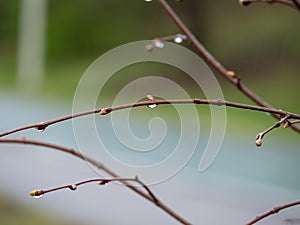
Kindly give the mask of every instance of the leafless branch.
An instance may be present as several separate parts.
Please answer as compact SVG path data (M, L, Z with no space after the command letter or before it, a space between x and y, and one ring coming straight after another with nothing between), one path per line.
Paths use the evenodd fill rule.
M87 156L72 149L57 145L44 142L29 140L27 140L23 138L24 139L0 139L0 143L20 144L29 145L39 146L53 149L61 151L70 154L79 158L87 162L88 162L97 168L104 171L111 176L118 179L122 183L127 187L132 190L136 193L148 200L156 205L172 217L181 223L186 225L190 225L192 223L190 223L171 209L158 199L154 196L147 194L131 184L126 180L121 180L119 176L114 172L103 164ZM40 193L36 193L37 195Z
M169 5L166 0L157 0L159 3L169 16L175 23L182 32L182 33L186 35L191 44L195 47L198 52L216 71L224 77L239 90L245 95L253 101L259 105L268 108L274 108L268 103L262 99L249 89L246 85L242 83L241 78L233 71L226 68L203 46L199 40L189 29L181 19ZM293 123L292 127L294 130L300 133L300 127ZM281 119L278 114L272 114L276 119Z
M270 113L273 115L277 115L278 117L282 117L288 115L288 119L300 119L300 114L297 114L285 111L260 106L256 106L238 103L221 100L217 99L216 100L196 99L198 98L192 99L186 99L164 100L157 100L154 98L151 100L149 100L149 96L147 101L142 101L134 103L126 104L98 109L72 115L40 123L19 128L0 134L0 137L6 136L10 134L29 129L35 128L39 130L43 130L47 127L53 124L72 119L92 114L98 113L101 115L105 115L112 112L125 109L146 106L158 105L175 104L197 104L201 105L202 104L220 106L225 106L230 107L250 110L254 111L258 111ZM273 129L272 129L262 133L261 138L267 133ZM291 127L294 120L293 122L289 122ZM287 118L284 122L288 122ZM258 140L255 142L258 143Z
M258 3L263 2L271 4L278 3L286 5L295 9L300 10L300 5L298 1L296 0L239 0L240 4L244 6L247 6L252 3Z
M252 220L247 223L246 225L252 225L273 214L279 213L279 211L295 206L300 205L300 201L296 201L294 202L293 202L279 206L275 207L269 211L266 212L258 216Z
M279 121L272 126L267 129L264 131L260 133L256 136L256 144L257 146L261 146L262 144L262 138L268 133L274 129L279 127L282 124L286 122L289 118L289 114L288 114Z
M45 190L40 190L42 189L36 190L32 190L34 191L30 192L30 195L34 197L39 197L45 194L63 189L69 189L73 191L77 190L78 187L85 184L89 183L98 182L99 185L104 185L112 182L116 182L131 181L135 182L142 186L147 192L149 196L151 196L152 199L155 204L159 203L158 202L158 200L149 187L136 177L134 178L113 178L107 179L101 178L91 179L83 181L73 184L61 186Z

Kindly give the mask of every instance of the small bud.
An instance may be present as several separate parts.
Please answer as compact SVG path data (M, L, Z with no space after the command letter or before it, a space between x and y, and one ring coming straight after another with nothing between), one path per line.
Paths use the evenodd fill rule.
M73 184L69 186L69 189L73 191L77 189L77 185L75 184Z
M261 139L257 139L256 142L256 146L259 147L263 144L262 143Z
M41 190L34 190L30 192L30 195L34 197L39 197L43 195L45 193Z
M99 113L101 115L105 115L111 112L111 108L102 108Z
M97 184L102 185L104 185L108 183L110 181L108 180L102 180Z
M151 95L148 95L146 96L148 100L153 101L157 100Z
M235 72L233 71L228 71L226 72L227 76L234 78L236 78L237 77Z
M286 128L290 127L290 123L288 122L287 121L284 125L284 128Z
M38 131L44 131L47 127L49 125L43 122L39 124L35 127Z
M243 6L246 6L250 4L252 2L248 0L239 0L239 4Z

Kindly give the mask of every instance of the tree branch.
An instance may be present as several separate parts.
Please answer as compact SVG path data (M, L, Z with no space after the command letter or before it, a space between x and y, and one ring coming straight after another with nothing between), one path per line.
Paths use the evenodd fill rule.
M300 119L300 114L297 114L289 112L276 109L259 106L256 106L238 103L232 102L216 99L212 100L200 99L194 98L196 99L186 99L164 100L157 100L151 96L154 99L149 99L150 94L147 96L148 100L146 101L142 101L134 103L126 104L98 109L80 113L40 123L19 128L0 134L0 137L3 137L13 133L34 128L40 130L45 130L48 126L64 121L69 120L80 117L98 113L101 115L106 115L114 111L138 107L146 106L174 104L197 104L201 105L203 104L207 105L224 106L243 109L254 111L258 111L270 113L273 115L276 115L281 118L288 115L288 119ZM291 126L299 120L291 121L287 120L283 121L286 122ZM261 138L266 134L264 133L261 137ZM274 128L266 132L267 133ZM258 143L258 141L255 142Z
M256 144L258 147L262 145L262 139L266 134L270 132L274 129L279 127L280 125L284 123L290 118L288 113L285 117L284 117L279 121L272 126L267 129L264 131L260 133L256 136Z
M114 172L103 164L87 156L72 149L57 145L44 142L30 140L22 139L21 140L17 139L0 139L0 143L15 144L20 144L31 145L49 148L61 151L70 154L90 163L97 168L104 171L111 176L118 179L122 183L127 187L146 199L155 204L156 205L172 217L181 223L186 225L190 225L192 223L190 223L171 209L166 205L154 196L147 194L136 187L130 184L128 181L120 179L120 176L119 176Z
M205 60L220 74L224 77L239 90L245 95L253 101L259 105L268 108L273 108L271 105L262 99L253 92L245 85L241 82L241 78L233 71L227 69L207 50L194 35L175 12L165 0L157 0L162 7L178 27L187 37L190 42L196 49L200 55L202 55ZM292 128L300 134L300 127L293 123ZM280 116L276 114L272 114L275 118L280 119Z
M240 4L244 6L248 6L249 4L254 3L265 2L271 4L278 3L286 5L295 9L300 10L300 5L298 1L296 0L239 0Z
M291 203L290 203L275 207L269 211L266 212L255 218L247 223L246 225L252 225L267 217L273 215L271 214L275 214L284 209L299 205L300 205L300 201L296 201Z
M85 184L94 182L98 182L99 185L104 185L112 182L116 182L131 181L135 182L141 185L147 192L150 197L151 195L152 201L156 204L158 204L159 201L150 189L149 187L136 177L134 178L117 178L105 179L103 178L91 179L83 181L73 184L56 187L51 189L44 190L38 189L40 190L34 190L30 192L30 195L34 197L40 197L45 194L63 189L69 189L73 191L77 190L77 186L78 187Z

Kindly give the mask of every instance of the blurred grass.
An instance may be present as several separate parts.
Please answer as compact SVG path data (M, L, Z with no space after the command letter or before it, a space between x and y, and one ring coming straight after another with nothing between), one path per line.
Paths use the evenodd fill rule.
M62 224L67 225L71 225L72 224L66 221L65 221L61 218L50 217L50 215L45 213L40 210L35 208L31 208L23 204L20 204L16 202L10 198L4 197L2 194L0 197L0 224L18 225L22 224L23 225L62 225Z

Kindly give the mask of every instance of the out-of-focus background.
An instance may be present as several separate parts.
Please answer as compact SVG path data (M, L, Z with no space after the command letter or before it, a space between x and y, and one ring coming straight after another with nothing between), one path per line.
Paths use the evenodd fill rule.
M0 132L26 125L70 114L72 110L72 100L79 81L87 68L98 56L115 47L132 41L145 40L180 33L178 29L155 1L147 2L140 0L123 1L93 0L5 0L0 2L0 113L1 117ZM217 160L206 174L197 173L197 164L201 153L197 153L185 170L161 186L153 188L174 208L195 223L218 224L216 214L212 215L206 212L220 211L220 221L234 221L239 224L273 206L296 198L300 192L300 185L298 177L300 155L299 150L299 134L289 129L280 128L265 137L262 149L257 149L254 143L255 135L274 123L273 119L265 114L232 109L228 109L227 132L222 150ZM299 98L300 70L300 27L299 12L283 5L258 3L245 7L240 6L237 0L223 1L190 1L186 0L182 2L169 1L188 26L213 55L227 67L237 72L242 77L242 81L260 96L275 107L294 112L300 112ZM78 193L59 193L34 201L27 196L31 189L56 186L95 176L93 172L83 164L62 154L40 152L35 148L6 145L1 145L0 224L95 224L141 224L141 220L173 224L177 224L154 207L121 188L113 186L112 190L100 190L90 186ZM23 132L27 136L76 148L72 135L72 124L62 124L37 135L35 131ZM112 84L117 90L144 72L154 68L145 66L129 69L126 74L111 80ZM226 81L217 75L226 100L252 104L251 102ZM200 97L190 80L182 78L180 72L172 72L176 81L188 87L192 97ZM299 219L299 211L291 210L289 214L281 214L280 219L269 220L270 224L281 224L285 218ZM144 207L143 218L138 218L135 211ZM176 184L173 192L169 192L169 187ZM159 67L153 72L168 70ZM108 102L115 96L106 95ZM182 44L193 50L186 42ZM106 192L113 200L104 196Z

